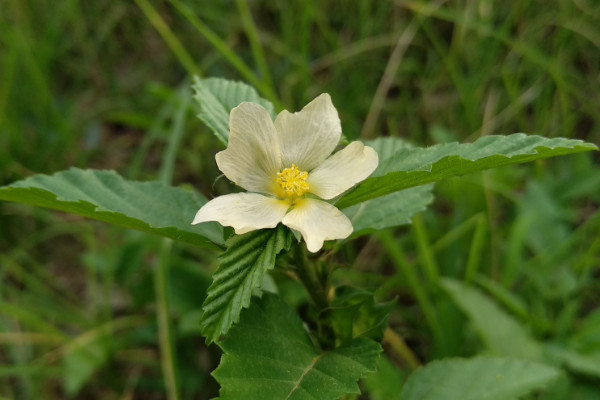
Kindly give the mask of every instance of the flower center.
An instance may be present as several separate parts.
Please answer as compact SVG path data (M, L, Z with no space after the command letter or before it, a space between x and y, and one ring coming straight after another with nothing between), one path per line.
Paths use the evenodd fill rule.
M275 180L281 187L287 196L292 197L298 197L303 195L309 190L309 186L306 181L309 172L299 170L293 163L290 168L286 168L277 174L278 178Z

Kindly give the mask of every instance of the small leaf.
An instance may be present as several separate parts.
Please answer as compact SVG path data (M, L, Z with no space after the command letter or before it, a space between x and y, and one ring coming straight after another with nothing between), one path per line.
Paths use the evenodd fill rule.
M232 328L226 340L219 344L224 352L220 365L212 374L221 385L220 400L315 400L335 400L344 394L360 394L356 381L367 374L375 371L381 348L376 342L365 338L355 339L331 351L319 353L306 333L301 321L293 310L275 295L266 292L262 298L255 301L251 307L242 314L239 324Z
M545 387L549 383L560 375L560 371L547 365L528 361L506 358L477 357L472 359L450 359L433 362L418 370L409 377L403 389L400 400L501 400L514 399Z
M74 396L81 390L83 386L89 382L95 372L106 363L110 355L110 350L106 344L99 341L94 341L83 346L78 346L63 357L63 383L65 390L69 396Z
M274 117L273 105L267 100L259 96L254 88L244 83L218 78L213 78L201 79L196 76L192 87L195 92L194 98L199 103L200 109L198 116L214 133L217 138L226 146L228 144L229 128L229 115L231 110L243 102L252 102L257 103L264 108Z
M208 290L207 298L203 304L203 314L201 322L201 327L208 343L218 340L221 334L225 334L238 319L242 308L249 306L253 290L260 287L265 273L274 267L276 256L281 250L290 248L292 236L288 229L280 224L277 228L253 231L242 235L233 236L227 243L227 249L219 258L219 266L213 277L213 281Z
M466 144L452 143L436 145L428 148L401 148L385 161L381 162L371 178L367 179L340 199L335 205L339 208L345 208L367 200L383 196L404 189L474 172L506 165L529 162L534 160L598 149L595 145L578 140L561 138L546 138L534 135L515 134L507 136L487 136Z
M74 168L50 176L39 174L0 188L0 200L10 201L48 208L79 215L124 227L165 236L177 240L208 247L215 247L211 242L223 244L222 228L216 223L204 224L197 226L190 225L194 215L207 200L199 193L165 185L159 182L141 182L125 180L114 171L83 170Z
M367 290L348 286L338 286L335 291L335 296L330 305L331 318L336 335L343 341L352 339L358 337L367 337L380 342L383 338L384 332L387 326L389 316L396 304L396 300L376 304L373 293Z
M443 277L439 282L456 304L468 317L488 349L499 355L520 357L538 360L542 357L540 344L533 339L514 318L499 307L491 300L480 292L479 290L455 280Z

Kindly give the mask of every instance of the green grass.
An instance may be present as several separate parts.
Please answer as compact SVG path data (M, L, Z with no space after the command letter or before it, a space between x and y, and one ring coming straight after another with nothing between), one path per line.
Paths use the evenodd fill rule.
M484 135L523 132L551 137L562 136L600 143L600 6L590 0L526 1L518 2L335 1L195 2L180 0L122 2L94 1L6 0L0 3L0 178L2 184L39 172L48 173L74 166L116 170L129 178L192 184L208 196L221 190L214 158L221 145L195 117L195 105L190 102L189 73L247 81L279 108L298 109L321 92L330 93L341 117L345 134L349 139L396 135L423 146L455 140L470 141ZM600 172L597 154L584 154L491 171L436 184L434 205L410 226L351 243L340 254L340 263L354 266L336 271L336 281L376 287L381 299L399 298L390 326L407 347L391 342L387 354L404 377L416 359L423 364L437 357L479 355L484 347L465 316L438 285L440 277L453 278L484 292L537 341L584 355L589 363L550 357L556 364L567 364L565 377L536 399L595 399L600 382L600 325L597 308L600 303ZM204 345L198 331L199 311L215 265L215 253L177 244L56 213L3 203L0 213L0 398L21 399L208 399L216 396L218 388L209 374L218 364L219 350ZM283 277L275 276L282 285L292 285Z

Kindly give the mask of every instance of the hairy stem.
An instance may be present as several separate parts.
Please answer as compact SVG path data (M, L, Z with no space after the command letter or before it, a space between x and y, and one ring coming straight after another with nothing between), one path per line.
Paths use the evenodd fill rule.
M318 277L315 265L309 261L306 252L306 248L302 245L297 245L295 249L296 273L299 279L304 286L308 293L312 303L320 313L328 307L328 303L326 293L326 285Z
M334 347L335 343L335 334L331 325L329 309L329 304L327 296L328 284L328 276L317 270L319 266L308 259L304 245L298 245L295 250L296 274L308 293L310 300L316 311L316 317L314 321L316 325L317 339L323 349L330 349Z

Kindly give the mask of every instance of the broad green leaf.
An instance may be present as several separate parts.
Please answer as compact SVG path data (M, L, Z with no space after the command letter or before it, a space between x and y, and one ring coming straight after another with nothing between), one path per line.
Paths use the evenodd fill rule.
M371 178L367 179L340 199L335 205L339 208L345 208L375 198L408 188L438 181L452 177L506 165L522 163L540 159L598 149L595 145L578 140L561 138L547 138L519 133L507 136L489 136L483 137L472 143L465 144L453 143L436 145L428 148L401 148L385 161L381 162Z
M412 217L418 213L424 211L433 200L433 196L432 192L433 186L432 184L408 189L393 193L352 206L341 211L351 220L354 230L354 235L357 236L375 230L381 230L387 228L411 223Z
M201 327L208 343L218 340L221 334L225 334L238 319L242 308L249 306L253 290L261 286L265 272L274 267L277 254L284 249L289 249L292 237L288 229L280 224L277 228L254 231L241 235L236 235L227 241L227 249L219 258L219 266L213 277L213 281L208 290L207 297L202 307L204 311L201 322Z
M499 307L479 290L455 280L443 277L440 281L441 285L461 310L466 314L488 349L496 354L504 356L512 356L533 359L541 359L541 347L513 317Z
M228 144L229 128L229 115L231 110L243 102L252 102L257 103L264 108L274 117L273 105L267 100L259 96L254 88L244 83L218 78L210 78L202 79L195 77L192 87L195 92L194 97L199 104L200 111L198 117L213 131L216 136L225 146Z
M177 240L203 246L215 247L211 242L223 244L222 228L216 223L203 224L195 226L190 225L196 212L208 201L197 192L168 186L158 182L142 182L125 180L114 171L83 170L74 168L51 175L36 175L0 188L0 200L22 203L75 214L124 227L165 236Z
M433 362L418 370L409 377L403 389L400 400L503 400L514 399L543 388L560 375L560 371L547 365L529 361L506 358L477 357L472 359L450 359Z
M224 352L220 365L212 374L221 385L220 400L315 400L335 400L345 393L360 394L356 381L367 374L375 371L381 348L376 342L366 338L354 339L331 351L319 352L314 346L297 314L276 295L265 293L261 299L257 299L249 309L243 312L239 323L232 328L226 340L219 344Z

